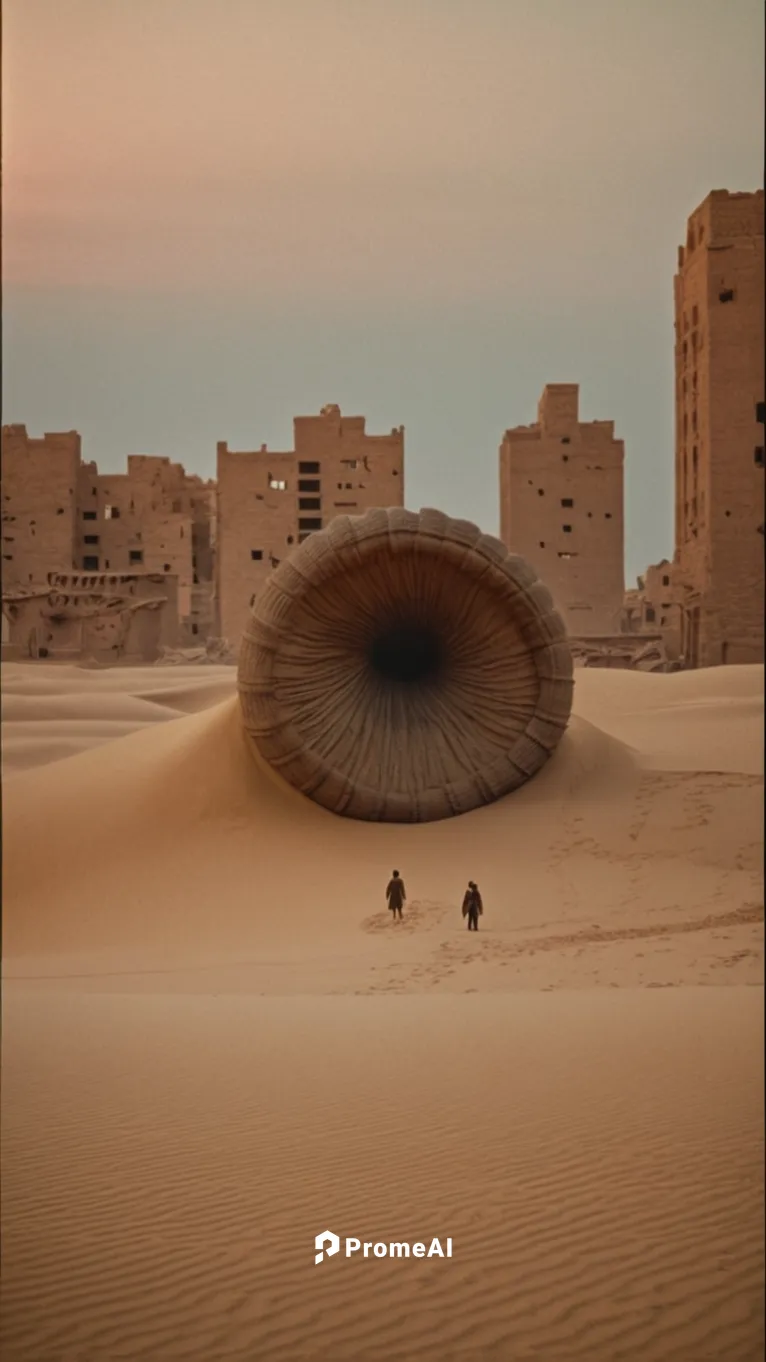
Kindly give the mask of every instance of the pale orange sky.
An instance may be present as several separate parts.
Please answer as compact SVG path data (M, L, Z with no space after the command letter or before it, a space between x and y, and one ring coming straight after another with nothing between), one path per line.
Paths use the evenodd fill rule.
M672 549L672 275L687 216L712 188L755 189L763 168L763 21L761 0L4 0L4 136L5 418L45 429L79 428L89 457L118 468L129 451L166 453L209 475L218 438L240 447L289 446L292 416L331 401L368 415L371 428L407 427L408 501L433 502L497 527L496 450L505 427L532 420L544 382L581 382L585 419L614 419L627 444L629 575Z
M5 0L5 277L17 283L280 289L385 294L392 288L453 297L524 286L531 268L569 292L572 253L596 282L605 262L640 245L655 196L670 191L679 150L714 146L736 127L744 162L757 147L758 66L748 55L758 5L748 0L670 0L667 6L636 0L464 0ZM712 186L689 166L686 207Z

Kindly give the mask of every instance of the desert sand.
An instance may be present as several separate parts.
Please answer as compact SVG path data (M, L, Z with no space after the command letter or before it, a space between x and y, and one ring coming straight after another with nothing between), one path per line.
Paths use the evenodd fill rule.
M231 667L104 670L40 664L4 667L3 1357L9 1362L404 1360L523 1362L753 1362L763 1354L763 1104L762 667L671 675L578 670L573 720L553 759L530 784L498 803L448 822L402 827L344 821L303 799L253 756L243 737ZM314 1265L314 1236L325 1229L371 1241L453 1240L452 1259L331 1258ZM486 904L479 934L468 936L458 910L468 877L477 879ZM410 897L401 926L384 911L382 890L397 865Z

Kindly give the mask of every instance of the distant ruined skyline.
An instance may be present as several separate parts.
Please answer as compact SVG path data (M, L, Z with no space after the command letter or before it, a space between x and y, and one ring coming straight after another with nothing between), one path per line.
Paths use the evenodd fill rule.
M157 453L211 477L219 439L235 448L286 447L293 414L336 401L346 413L365 413L371 429L406 428L406 504L434 504L498 530L497 450L506 429L534 421L538 395L547 383L579 383L585 421L608 417L625 443L626 581L673 551L673 275L688 216L712 189L753 190L762 179L763 17L756 0L677 0L673 6L525 0L350 5L342 0L227 0L225 24L208 0L100 5L94 0L9 0L4 9L4 423L24 422L31 434L78 429L86 457L117 473L130 453Z

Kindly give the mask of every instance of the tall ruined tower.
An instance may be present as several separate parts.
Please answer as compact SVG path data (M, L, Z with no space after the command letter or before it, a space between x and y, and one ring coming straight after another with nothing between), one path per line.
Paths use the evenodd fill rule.
M695 667L764 660L764 542L762 538L764 485L763 427L757 422L764 395L764 195L761 189L754 193L712 192L689 218L685 245L679 251L675 290L676 459L675 464L675 524L676 556L683 588L681 649L688 665Z
M508 548L529 560L548 587L572 637L581 637L619 633L624 591L623 442L615 438L613 421L579 422L579 387L573 384L546 385L540 400L536 425L507 430L500 448L500 504L501 538Z

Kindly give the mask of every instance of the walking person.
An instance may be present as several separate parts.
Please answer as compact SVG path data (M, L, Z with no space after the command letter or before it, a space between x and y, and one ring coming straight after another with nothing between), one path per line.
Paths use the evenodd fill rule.
M406 900L406 893L404 883L399 874L399 870L394 870L386 890L386 896L389 908L393 915L393 921L402 920L402 908Z
M477 886L474 881L469 881L468 887L464 896L462 911L463 917L468 919L467 926L468 930L478 931L478 917L483 914L483 902Z

